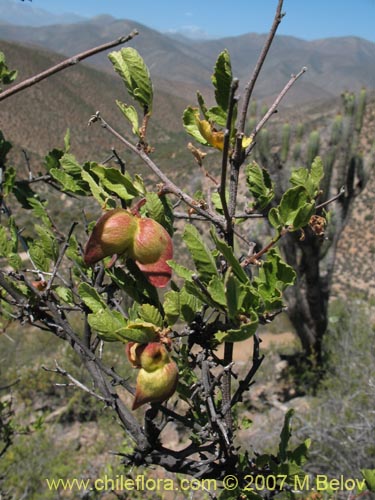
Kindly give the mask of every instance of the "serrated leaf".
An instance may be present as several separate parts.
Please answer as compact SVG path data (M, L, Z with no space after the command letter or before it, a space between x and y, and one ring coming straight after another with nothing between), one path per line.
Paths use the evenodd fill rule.
M360 469L360 471L362 475L366 482L367 487L371 492L375 492L375 469Z
M90 174L89 171L91 167L88 163L81 172L82 179L87 183L90 189L91 193L98 202L102 208L115 208L116 204L115 200L100 186Z
M70 136L71 138L70 130L71 129L67 128L64 138L64 149L65 153L69 153L70 149Z
M69 192L85 195L87 193L82 189L82 185L73 177L66 172L62 170L54 168L51 168L49 172L54 179L61 184L63 190Z
M229 53L226 48L224 51L220 53L217 59L212 77L212 82L215 88L215 98L218 105L220 107L225 111L229 110L228 109L230 90L232 79L232 71L230 57Z
M37 218L41 219L44 224L49 227L53 226L52 225L46 209L47 202L42 202L36 198L32 197L27 199L28 202L33 211L33 215Z
M241 324L239 328L235 328L224 331L220 331L215 334L215 338L219 343L228 342L232 343L236 342L240 342L248 339L254 335L258 327L258 317L256 313L252 310L248 323Z
M224 307L224 309L227 305L226 294L224 283L220 277L216 275L215 275L208 284L207 289L212 299L218 304Z
M257 283L265 284L270 293L277 288L284 290L286 287L294 284L296 277L296 273L293 268L283 261L277 249L273 248L267 254L267 259L262 263L262 267L260 268L258 277L256 279Z
M292 451L289 451L287 455L288 455L288 460L295 463L300 466L304 465L308 458L308 451L311 445L311 439L306 439L305 441L298 446Z
M143 304L139 309L139 317L144 321L152 324L156 326L157 327L162 328L163 326L163 319L158 309L150 304Z
M213 229L211 231L211 235L215 243L215 246L224 257L227 262L229 266L231 266L233 272L240 281L245 284L249 283L249 279L246 273L236 257L233 252L233 250L224 240L220 240Z
M183 125L187 133L190 135L202 145L209 146L208 141L204 138L199 129L198 123L200 119L199 116L199 110L190 106L184 110L183 117Z
M37 268L38 269L42 271L47 272L49 271L50 264L50 260L46 255L46 254L44 250L38 243L39 242L32 242L29 246L29 251L30 257Z
M59 249L57 241L52 231L47 227L36 224L35 229L39 237L37 244L42 247L44 252L46 256L54 261L56 261L58 257Z
M283 223L280 216L279 209L276 207L272 207L269 211L268 215L268 219L271 225L276 229L280 231L282 229Z
M168 291L164 297L163 307L166 319L169 325L172 326L177 322L180 316L180 293L176 291Z
M297 169L292 172L290 180L291 184L295 186L299 186L303 187L306 191L308 195L309 201L313 200L317 195L319 191L320 187L320 183L324 176L324 169L323 164L321 158L317 156L314 160L309 171L307 168L301 168Z
M208 284L212 277L218 274L214 258L212 254L203 241L201 236L196 228L191 224L186 224L183 236L183 240L187 246L192 257L200 278L203 282Z
M227 307L229 318L234 319L237 317L241 309L243 301L245 297L246 292L242 287L240 281L232 275L231 268L227 271L230 273L225 279L225 291Z
M227 114L221 107L217 106L208 109L206 115L206 121L215 123L216 124L222 127L226 127L227 123Z
M69 304L73 304L74 302L73 294L71 290L69 288L61 286L57 286L54 290L54 291L58 296L60 299Z
M86 283L81 283L78 288L78 292L81 298L84 303L93 313L97 313L103 309L106 309L107 305L100 296L96 289L90 285Z
M284 226L288 226L294 230L298 229L307 225L313 212L313 205L309 201L307 190L302 186L297 186L289 189L284 193L279 206L279 210L280 218Z
M287 458L287 450L289 442L291 435L291 420L294 414L294 409L290 408L285 415L283 427L280 434L280 439L278 453L278 457L281 462L285 462Z
M1 186L3 196L6 196L10 194L13 190L15 183L16 176L16 172L14 168L12 167L7 167L3 173L3 178Z
M132 98L136 101L143 107L145 114L148 114L152 112L153 97L153 90L151 81L149 71L143 59L137 51L133 48L128 47L122 49L119 51L111 52L108 56L114 66L116 72L120 75L124 82L128 92Z
M116 334L129 341L132 341L140 343L146 343L151 342L157 339L157 335L158 331L154 324L146 322L128 322L127 326L120 329L116 331Z
M49 172L51 168L59 169L60 165L60 161L64 154L64 151L55 148L47 154L44 159L44 167L46 168L47 172Z
M77 177L79 177L81 173L82 168L78 161L76 159L74 155L67 153L65 153L61 158L59 163L63 170L72 176Z
M119 331L126 326L126 321L119 312L115 311L111 311L108 309L101 309L93 313L88 315L87 319L90 327L96 331L101 339L107 341L120 341L124 342L126 339Z
M118 195L122 199L126 201L130 201L140 194L134 186L128 174L123 174L115 168L106 167L102 165L96 164L91 164L90 168L90 172L92 172L99 178L101 183L104 188L110 192Z
M202 303L199 298L194 295L190 294L186 289L186 287L183 287L180 292L180 311L183 318L186 323L190 323L195 317L197 313L202 307Z
M17 271L18 270L22 267L22 260L18 253L9 253L7 257L7 261L10 266Z
M205 119L208 119L208 114L207 116L208 110L203 97L201 93L198 90L197 92L197 98L200 109Z
M139 126L139 121L138 114L134 106L128 105L116 99L116 103L119 108L122 112L125 117L130 123L131 124L133 133L140 137Z
M168 260L167 263L178 276L186 280L187 280L191 281L194 274L194 272L182 265L173 260Z
M248 165L246 169L246 177L247 183L249 190L254 197L256 201L254 205L257 209L262 210L267 206L274 197L273 184L270 177L269 173L264 169L259 167L259 166L256 162L252 162L254 163Z

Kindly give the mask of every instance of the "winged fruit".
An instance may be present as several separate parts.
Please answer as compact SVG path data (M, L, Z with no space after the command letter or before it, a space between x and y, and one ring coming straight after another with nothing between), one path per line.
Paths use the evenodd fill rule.
M134 366L141 366L137 379L135 397L132 408L134 410L146 403L161 402L167 400L175 391L178 380L178 369L176 364L171 358L166 348L162 343L156 342L148 343L142 350L133 347L129 349L133 354Z
M145 275L149 282L156 287L165 287L171 278L171 268L166 262L173 257L173 245L171 237L165 229L155 220L141 217L121 208L117 208L109 211L102 215L97 222L85 247L84 258L86 265L92 265L108 256L122 256L133 259L139 268Z

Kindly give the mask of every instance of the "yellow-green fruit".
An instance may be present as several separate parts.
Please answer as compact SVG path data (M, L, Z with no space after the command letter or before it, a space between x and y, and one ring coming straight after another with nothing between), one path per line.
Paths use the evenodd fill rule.
M86 245L84 253L84 260L87 265L91 265L108 256L116 255L121 255L129 251L133 244L135 232L137 228L136 218L131 213L124 209L118 208L109 211L102 215L97 222L89 239Z
M135 398L133 404L132 409L134 410L146 403L161 402L167 400L175 391L178 380L178 369L176 363L171 359L167 350L163 344L154 342L147 344L140 354L138 360L141 366L137 379Z

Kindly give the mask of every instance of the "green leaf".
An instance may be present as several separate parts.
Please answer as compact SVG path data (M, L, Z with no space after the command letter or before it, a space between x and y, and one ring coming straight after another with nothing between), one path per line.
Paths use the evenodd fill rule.
M212 107L207 110L207 117L208 121L212 122L222 127L226 127L227 121L227 113L221 107L217 106L213 107Z
M69 304L74 304L74 300L72 291L69 288L61 286L57 286L54 290L60 299Z
M287 458L287 450L289 442L291 435L291 420L294 413L294 409L290 408L287 412L284 418L284 422L282 430L280 434L280 440L278 453L278 457L281 462L285 462Z
M171 235L173 235L173 209L170 204L167 198L163 196L161 197L156 193L150 192L146 194L146 204L142 207L149 217L153 219L163 226L168 232Z
M37 218L41 219L45 226L50 227L52 226L49 216L46 210L46 208L47 202L42 202L38 199L34 197L32 197L27 199L28 202L33 211L33 215Z
M5 227L1 226L0 227L0 256L5 257L9 256L8 255L11 251L11 243L8 239L7 231L6 231Z
M109 193L106 192L96 181L90 174L91 164L86 164L81 172L82 179L88 184L91 192L95 199L97 200L101 207L114 208L116 207L116 203L114 199L110 197Z
M82 167L76 159L74 155L67 153L65 153L61 158L59 163L63 170L72 176L76 177L80 177Z
M190 323L195 317L202 305L201 301L196 296L191 294L190 295L184 286L180 291L168 291L165 295L163 306L166 318L169 325L171 326L177 322L181 316L185 322Z
M119 51L111 52L108 56L114 66L116 72L120 75L124 82L128 92L132 98L136 101L143 107L145 114L149 114L152 112L153 90L151 81L149 71L142 58L138 52L133 48L128 47L122 49Z
M289 451L288 454L288 460L291 462L295 463L300 466L304 465L308 458L308 451L311 445L311 439L306 439L305 441L298 446L293 451Z
M288 286L293 285L296 278L296 274L293 268L284 262L277 249L273 248L267 254L267 259L263 263L259 271L258 282L268 283L269 289L278 287L283 290Z
M158 309L150 304L143 304L139 309L139 317L144 321L152 324L156 326L157 327L162 328L163 326L163 319Z
M206 140L201 133L198 125L200 117L199 116L199 112L198 108L194 108L190 106L184 110L183 117L183 125L187 133L190 135L201 144L207 146L211 145Z
M366 482L367 487L371 492L375 492L375 469L360 469L360 471L362 475Z
M315 188L316 191L320 190L319 189L320 183L324 177L324 168L323 163L321 157L317 156L314 160L311 166L310 175L312 183Z
M180 292L174 291L168 291L164 297L163 307L166 319L169 325L172 326L177 322L180 316Z
M59 248L58 243L53 232L47 227L36 224L35 229L39 237L36 243L42 247L47 257L51 259L56 262L59 252Z
M267 170L259 167L259 166L255 161L246 167L246 177L247 183L249 190L254 197L256 201L253 207L257 209L262 210L267 207L270 202L274 196L273 184Z
M273 227L279 231L281 230L283 226L283 222L280 216L279 208L273 207L269 210L268 217L268 219L270 223Z
M194 272L182 265L173 260L168 260L167 263L178 276L186 280L191 281L194 274Z
M69 153L70 149L70 136L71 138L70 130L71 129L67 128L64 138L64 149L65 153Z
M102 310L107 308L106 304L100 296L96 289L88 284L83 282L79 285L78 290L79 295L86 306L94 313L96 313Z
M311 216L314 212L314 205L310 203L306 189L302 186L295 186L297 187L291 188L284 193L279 206L279 210L280 218L285 226L289 226L291 229L296 230L307 225Z
M4 176L3 181L1 186L3 195L6 196L12 192L15 184L16 174L16 170L12 167L8 167L3 173Z
M215 88L215 98L217 103L219 107L226 111L228 110L230 90L232 79L232 71L230 57L229 53L227 49L219 54L214 70L214 74L212 76L212 82Z
M246 273L236 257L233 252L233 249L223 240L219 239L215 231L212 228L211 235L215 243L215 246L224 257L228 264L232 269L232 270L235 275L241 282L245 284L249 283L249 279Z
M87 319L90 327L96 331L101 339L107 341L121 341L123 342L127 339L119 331L126 326L126 321L120 313L116 311L111 311L108 309L99 309L94 313L88 315Z
M138 321L136 322L129 322L126 327L124 327L116 331L116 334L120 335L123 339L140 343L146 343L154 341L157 337L158 330L153 323L143 322Z
M221 305L225 309L227 305L226 291L223 280L219 276L215 275L212 278L207 287L207 289L211 297L217 304Z
M19 270L22 266L22 260L18 253L9 253L7 257L7 261L10 266L14 268L12 269Z
M225 291L227 307L229 318L234 319L237 317L240 312L242 305L246 292L238 279L234 277L229 267L227 275L225 279Z
M11 83L16 79L18 72L15 70L9 70L7 65L6 63L5 56L3 52L0 52L0 82L3 84L7 85ZM1 92L1 87L0 90Z
M101 184L108 192L116 194L122 199L126 201L130 201L140 194L134 186L130 177L128 174L122 174L118 169L114 168L106 167L102 165L91 163L90 168L90 172L94 173L100 180Z
M131 298L138 303L150 302L154 305L158 305L159 301L157 293L154 287L148 283L134 263L131 269L134 273L125 272L121 267L114 267L110 269L106 269L106 273L120 289L124 291ZM136 276L132 275L136 272Z
M306 191L308 195L309 201L313 200L319 192L320 187L320 183L324 176L324 170L323 163L320 157L318 155L312 163L310 171L305 168L300 168L293 171L291 175L290 182L295 186L299 186L303 187Z
M125 104L122 102L118 100L116 100L116 104L120 109L125 117L130 123L132 125L132 129L133 133L140 137L139 126L139 121L138 114L134 106Z
M69 192L85 195L86 194L82 187L76 179L64 171L59 169L51 168L49 172L54 179L61 184L63 190Z
M258 327L258 316L253 310L247 323L241 324L239 328L235 328L224 331L220 331L215 334L215 338L219 343L228 342L232 343L236 342L240 342L248 339L254 335Z
M44 166L48 173L51 169L52 168L59 169L60 165L60 161L64 154L64 151L55 148L46 155L44 159Z
M183 236L183 239L190 252L197 270L200 278L203 282L208 284L213 276L218 274L214 258L212 254L203 241L197 229L191 224L186 224Z
M36 240L29 245L29 251L30 257L37 268L38 269L42 271L47 272L49 271L50 264L50 260L46 255L46 254L43 248L42 248Z
M197 98L200 109L205 119L208 120L208 110L203 97L201 93L198 90L197 93Z

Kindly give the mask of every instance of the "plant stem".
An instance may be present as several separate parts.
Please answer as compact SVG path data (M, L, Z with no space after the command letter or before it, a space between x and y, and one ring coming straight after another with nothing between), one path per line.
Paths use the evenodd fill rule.
M209 210L203 209L196 204L195 200L188 195L183 191L174 183L168 177L153 161L143 149L132 143L113 128L102 118L99 112L98 112L90 119L89 124L99 120L105 130L106 129L120 141L130 150L141 158L146 165L162 180L165 185L163 190L166 192L170 192L179 198L192 208L200 215L209 220L215 225L224 230L225 226L224 219L216 214Z
M244 100L242 108L242 111L238 127L238 134L243 136L245 128L247 113L249 104L253 91L254 87L259 76L260 72L272 43L278 27L282 19L283 15L281 11L283 3L283 0L279 0L276 11L272 26L263 48L260 54L252 75L252 76L245 89ZM237 154L234 156L239 156L240 151L236 152Z
M78 54L67 59L46 70L23 81L13 86L0 94L0 101L5 99L32 86L41 81L71 66L76 64L85 59L103 51L116 46L127 42L134 38L138 34L138 30L133 30L129 35L121 37L115 40L111 41Z

